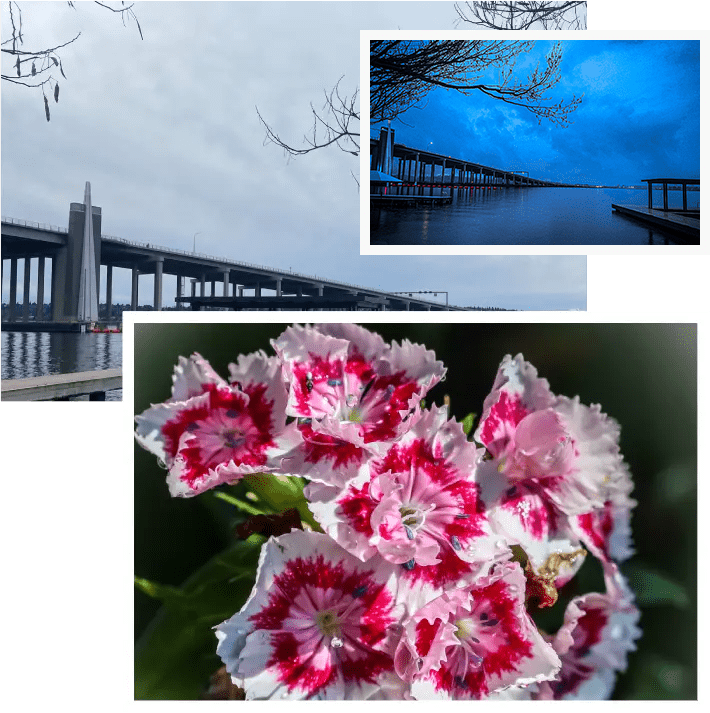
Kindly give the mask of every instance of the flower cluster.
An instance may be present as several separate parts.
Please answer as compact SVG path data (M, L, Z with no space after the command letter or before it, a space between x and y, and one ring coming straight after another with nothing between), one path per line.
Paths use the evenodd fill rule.
M219 654L233 680L252 699L563 699L608 697L640 633L635 602L617 564L630 556L631 478L618 448L619 426L598 408L555 394L522 355L503 359L472 440L443 407L424 408L424 396L446 373L432 351L408 342L387 344L378 335L352 324L291 327L272 343L276 356L258 353L238 358L225 382L199 354L180 361L175 371L172 398L137 417L136 440L165 462L171 494L188 497L255 472L300 476L309 481L304 493L321 531L297 530L269 539L263 547L253 590L243 609L216 628ZM556 634L539 631L530 613L557 602L559 589L572 579L589 553L602 564L607 591L574 597L568 602L562 626Z

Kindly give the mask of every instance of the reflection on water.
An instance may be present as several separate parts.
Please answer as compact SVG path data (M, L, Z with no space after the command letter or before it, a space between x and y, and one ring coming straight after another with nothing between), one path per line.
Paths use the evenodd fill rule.
M452 204L433 207L382 207L376 209L371 217L370 243L374 245L481 245L488 244L535 245L548 244L561 245L584 244L674 244L672 235L612 211L612 204L645 207L649 204L646 190L622 189L551 188L504 188L495 190L457 191ZM676 209L682 205L682 193L670 191L669 206ZM700 198L699 191L688 197L688 207L695 207Z
M106 333L87 334L44 332L2 332L1 379L16 379L53 374L103 370L111 368L120 368L122 364L122 335ZM114 390L106 393L106 399L115 401L122 399L122 390Z

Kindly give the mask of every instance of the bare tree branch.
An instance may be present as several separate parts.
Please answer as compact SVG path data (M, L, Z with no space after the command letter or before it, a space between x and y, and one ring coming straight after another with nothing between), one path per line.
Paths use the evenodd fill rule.
M357 88L351 96L343 96L340 92L341 77L330 92L324 91L325 101L322 110L316 110L311 103L312 128L303 138L305 146L297 147L283 140L264 119L257 108L257 114L266 131L265 143L273 143L280 147L291 157L300 156L331 145L337 145L343 152L358 156L360 147L359 142L359 122L357 127L352 126L360 120L358 96L360 92Z
M385 41L371 41L370 79L371 123L394 119L418 103L435 86L453 89L465 95L471 95L478 91L488 96L526 109L535 115L539 122L544 118L562 127L570 123L569 115L581 104L581 96L556 102L546 93L560 81L561 45L557 43L546 57L544 67L539 63L523 82L513 74L518 56L531 50L535 43L530 41ZM483 83L476 81L492 67L500 69L497 83Z
M537 24L541 30L586 30L586 2L466 2L454 4L459 18L458 23L463 22L491 29L512 30L526 30Z
M18 3L13 0L6 3L11 27L10 36L1 43L3 56L7 55L16 59L12 65L15 75L3 72L1 76L3 81L32 88L41 88L46 119L50 120L49 103L47 97L47 89L57 104L59 96L59 82L51 73L57 67L65 80L66 78L58 51L74 42L81 36L79 32L73 39L53 47L34 50L21 49L24 43L21 7ZM120 15L125 27L127 21L134 20L142 40L143 38L142 30L133 9L133 4L120 3L121 7L113 7L103 2L96 0L95 4ZM73 2L68 2L69 6L76 10Z

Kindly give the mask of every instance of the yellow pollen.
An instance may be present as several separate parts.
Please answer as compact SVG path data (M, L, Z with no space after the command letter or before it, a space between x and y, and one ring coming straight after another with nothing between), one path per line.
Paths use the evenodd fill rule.
M341 629L339 620L335 612L331 610L327 610L316 614L315 621L319 629L323 635L331 637L341 637Z
M472 623L471 619L462 619L455 621L456 629L454 633L458 639L464 639L470 636L473 630Z

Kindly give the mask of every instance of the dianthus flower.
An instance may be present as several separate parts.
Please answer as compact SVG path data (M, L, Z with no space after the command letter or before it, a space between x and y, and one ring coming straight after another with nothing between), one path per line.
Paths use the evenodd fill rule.
M295 445L297 438L294 425L286 426L285 406L286 394L281 378L279 361L274 357L268 358L262 351L248 356L240 356L237 364L230 364L231 384L221 378L198 353L187 359L181 356L174 372L172 395L166 402L152 406L136 418L136 439L145 448L158 456L168 469L167 481L173 496L193 496L222 483L235 482L247 473L279 469L280 456Z
M299 418L303 443L284 461L284 468L292 473L335 485L342 485L357 474L358 469L387 442L398 438L408 427L408 416L431 387L444 376L445 370L432 351L406 341L387 345L381 337L357 325L343 324L288 328L272 345L283 363L284 378L289 388L287 415Z
M591 593L574 599L568 604L563 625L552 640L552 645L561 657L562 668L555 681L543 683L533 697L539 699L562 699L575 700L608 698L612 692L616 678L616 672L625 670L627 654L636 648L635 641L642 634L637 625L641 614L634 603L634 598L618 569L614 564L605 566L606 594Z
M469 564L488 567L504 554L504 548L494 538L478 496L478 486L474 478L476 446L467 440L461 425L447 418L447 409L434 407L411 416L409 429L400 439L390 444L382 456L371 459L367 468L341 489L313 482L305 491L315 515L328 534L360 558L367 559L376 553L412 573L410 579L423 580L435 587L450 584L471 569Z
M234 682L245 689L247 698L306 699L363 699L393 686L393 655L404 609L397 601L396 567L378 557L365 564L338 546L331 538L318 533L295 530L289 534L269 540L262 551L255 587L243 609L217 628L219 643L217 650Z
M411 694L418 699L481 699L512 686L521 686L544 680L553 679L560 668L560 661L554 650L542 637L525 610L525 577L517 562L495 566L491 575L477 578L466 587L448 591L424 606L405 622L404 632L395 655L395 667L401 677L411 682Z
M632 485L618 447L619 429L617 422L602 413L599 406L584 407L578 400L552 394L547 380L538 377L535 369L519 355L514 358L507 356L501 364L491 394L485 399L483 414L474 438L485 447L477 467L483 498L494 526L510 542L519 544L525 551L535 572L542 573L559 587L571 578L582 563L586 546L598 557L612 546L616 555L629 552L629 544L622 541L628 533L629 512L634 503L628 496Z

